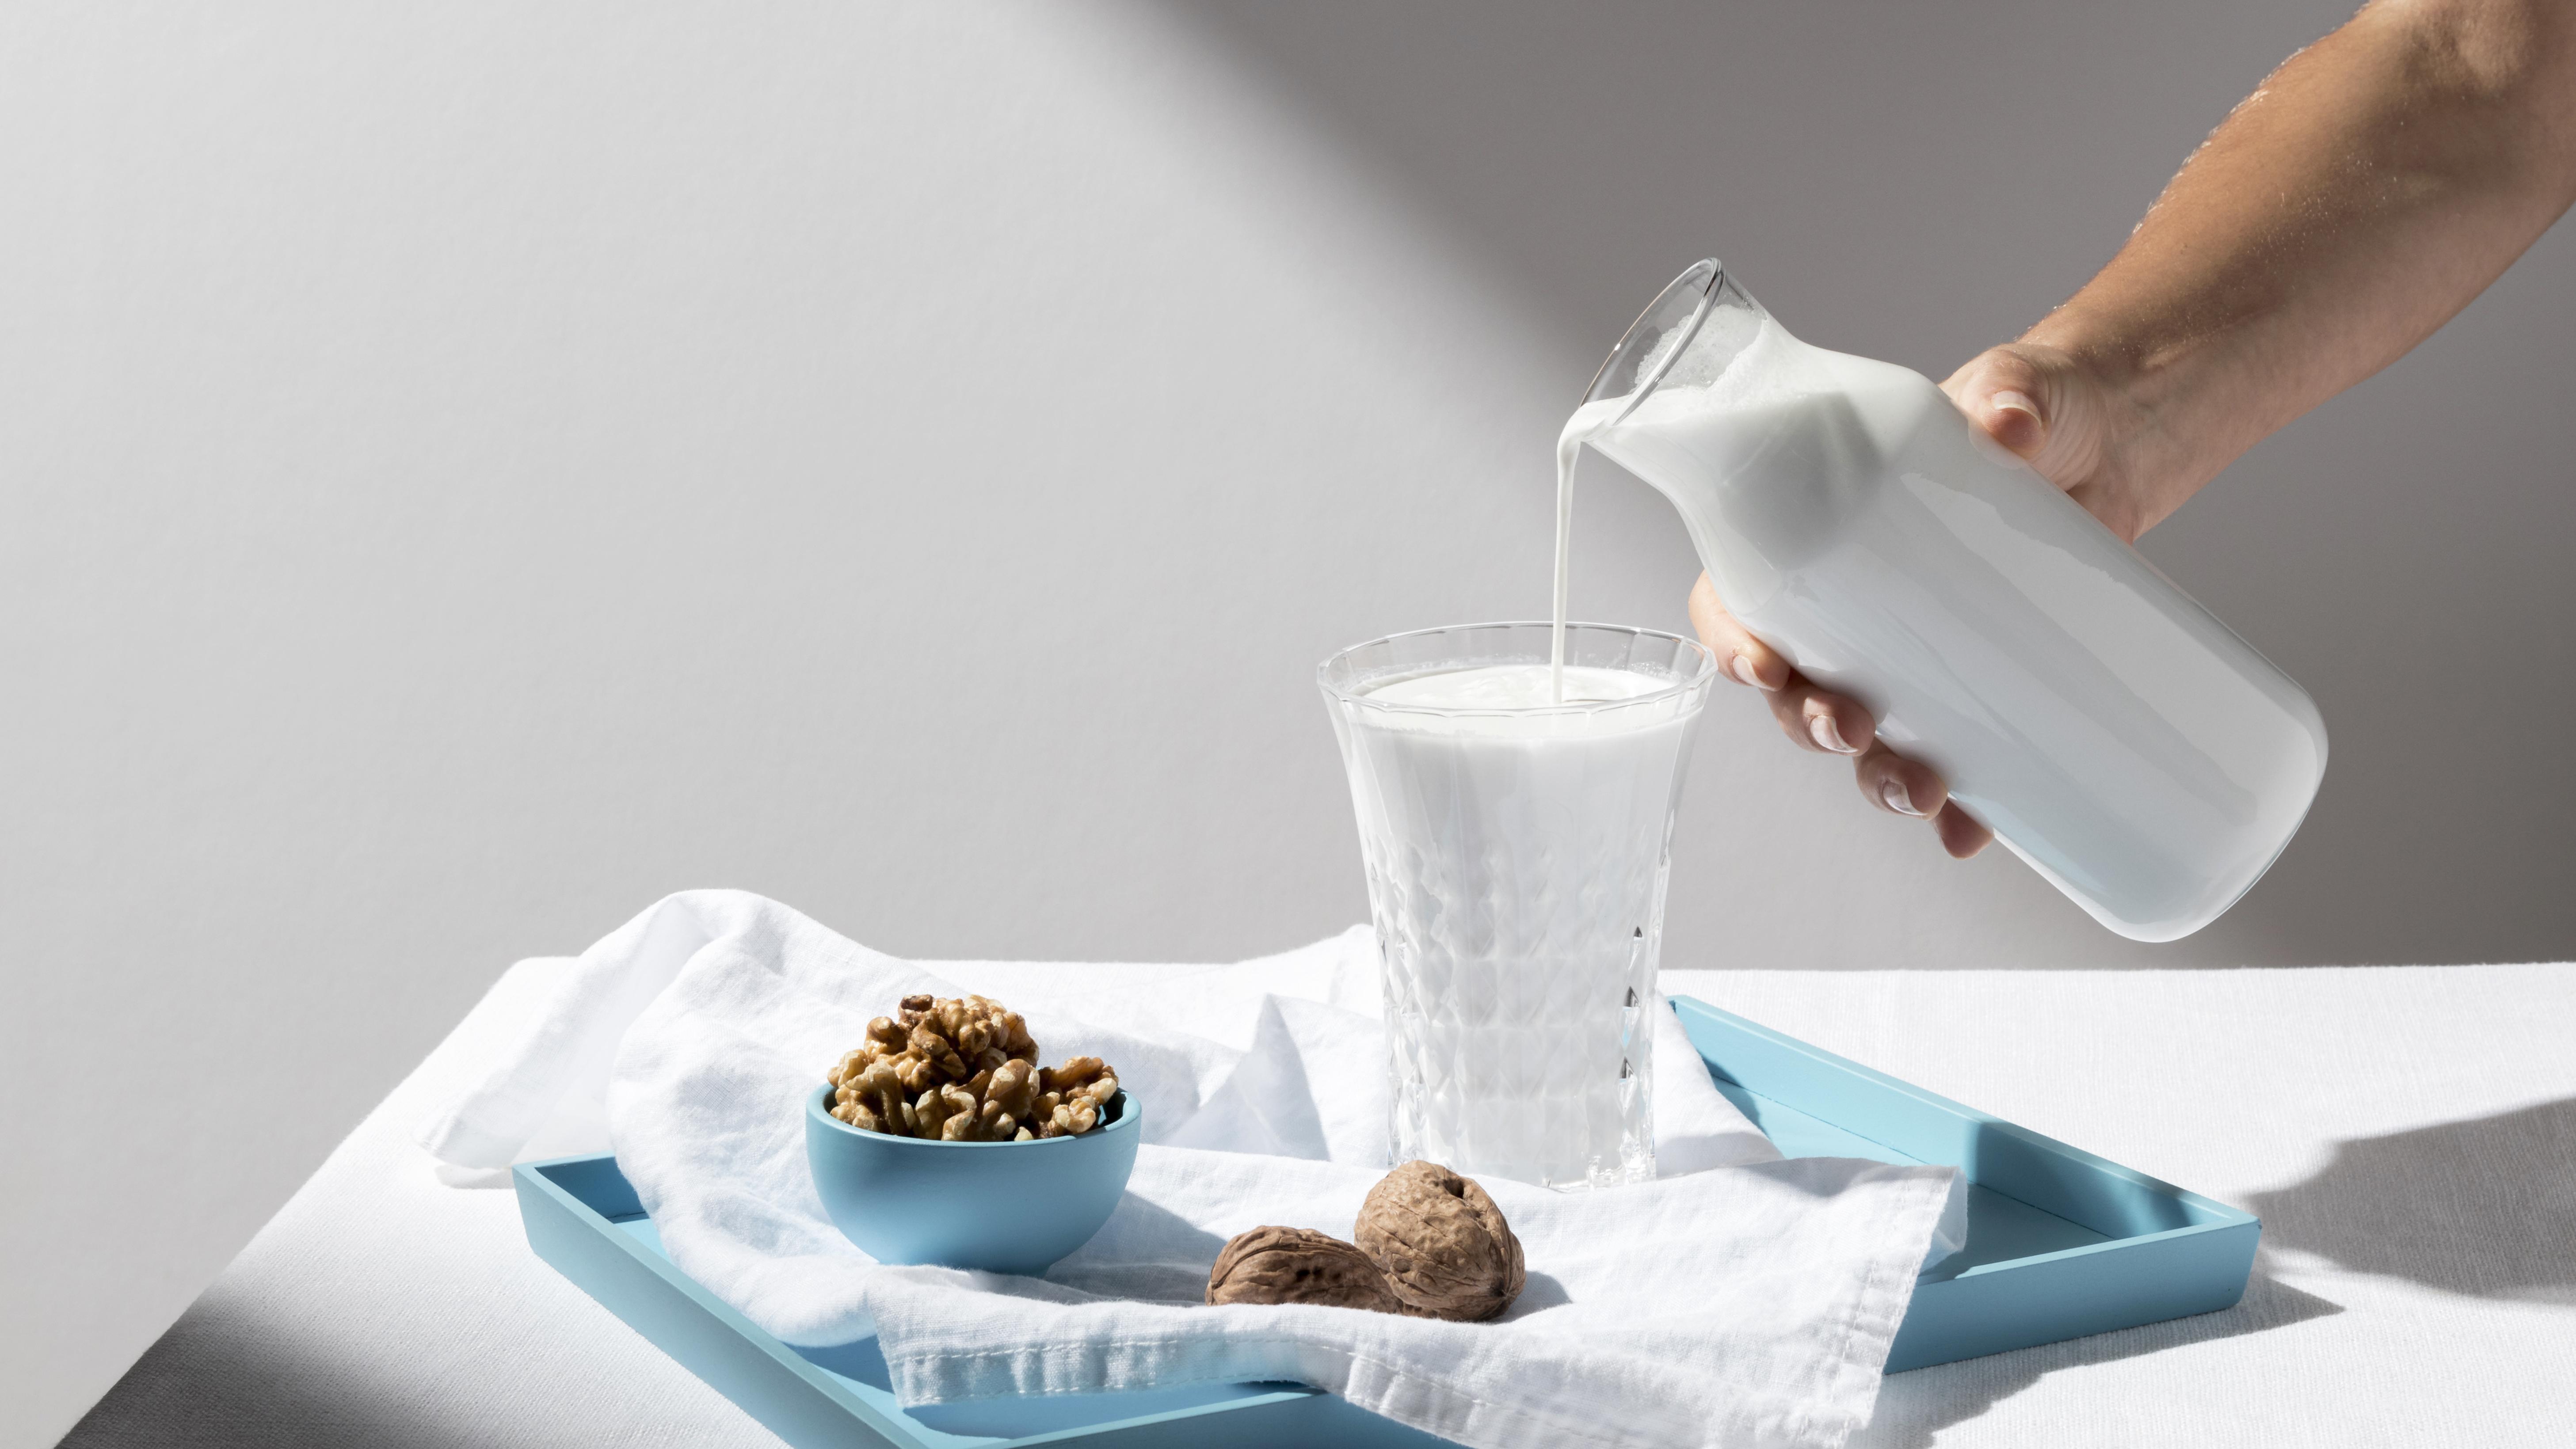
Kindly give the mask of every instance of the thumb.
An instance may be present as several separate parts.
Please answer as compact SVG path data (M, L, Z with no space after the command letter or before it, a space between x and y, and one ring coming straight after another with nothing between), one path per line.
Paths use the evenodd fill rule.
M1954 373L1942 386L1954 403L1999 444L2026 460L2036 460L2049 441L2052 420L2050 376L2033 361L2005 348L1995 348L1979 355Z
M2128 461L2111 435L2112 394L2089 369L2058 348L2023 341L1991 349L1970 360L1941 385L1955 405L1994 440L2126 540L2133 541L2171 508L2143 508L2125 471Z

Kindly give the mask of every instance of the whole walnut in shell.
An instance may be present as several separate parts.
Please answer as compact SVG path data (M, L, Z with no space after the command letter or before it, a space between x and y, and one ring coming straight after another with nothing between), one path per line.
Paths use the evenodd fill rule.
M1206 1293L1208 1304L1313 1304L1401 1314L1408 1311L1372 1260L1356 1246L1313 1230L1263 1225L1238 1235L1225 1246L1213 1268Z
M1355 1243L1382 1272L1391 1291L1414 1311L1454 1321L1483 1321L1503 1314L1521 1291L1527 1279L1522 1248L1490 1196L1476 1183L1439 1164L1413 1160L1392 1171L1368 1194L1354 1227Z

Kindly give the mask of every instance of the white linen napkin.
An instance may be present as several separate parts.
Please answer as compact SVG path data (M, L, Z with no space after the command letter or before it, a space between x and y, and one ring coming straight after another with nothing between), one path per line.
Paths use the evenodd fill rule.
M489 1077L422 1128L422 1145L451 1165L498 1167L604 1091L609 1137L676 1265L782 1341L817 1347L877 1335L899 1400L915 1405L994 1395L1135 1389L1198 1381L1295 1380L1333 1391L1364 1409L1469 1445L1836 1445L1868 1419L1882 1363L1922 1265L1962 1239L1965 1195L1953 1170L1834 1159L1783 1160L1712 1086L1669 1009L1660 1013L1654 1079L1660 1180L1607 1192L1570 1194L1486 1181L1525 1247L1530 1287L1502 1321L1465 1325L1307 1306L1209 1308L1198 1301L1216 1252L1231 1235L1264 1222L1350 1235L1359 1202L1387 1165L1385 1047L1374 1004L1373 944L1363 928L1307 949L1085 1000L1091 1021L1034 996L1014 1000L1050 1060L1084 1052L1110 1059L1146 1117L1129 1194L1102 1233L1042 1279L874 1264L828 1223L804 1162L802 1104L827 1067L904 993L958 994L930 972L849 942L777 903L739 892L691 892L665 899L589 950L548 1011Z

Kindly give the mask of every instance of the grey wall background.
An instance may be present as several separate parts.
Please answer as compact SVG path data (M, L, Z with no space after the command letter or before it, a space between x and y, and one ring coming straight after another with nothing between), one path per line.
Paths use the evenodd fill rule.
M1545 610L1550 440L1601 351L1671 272L1714 249L1802 336L1941 373L2079 286L2209 125L2349 1L1875 4L318 5L27 4L0 10L0 872L10 911L0 1008L0 1443L50 1443L514 956L573 951L671 888L759 888L883 949L932 956L1232 959L1332 932L1365 912L1344 795L1310 670L1333 647L1380 631ZM2334 731L2334 765L2306 833L2251 899L2199 938L2157 949L2111 939L2000 851L1965 867L1863 805L1840 766L1785 749L1750 697L1723 695L1706 724L1677 851L1671 958L1697 967L2109 967L2560 958L2576 955L2576 769L2555 733L2576 697L2568 427L2576 255L2565 227L2418 355L2266 444L2146 545L2152 557L2314 690ZM1604 487L1579 500L1578 614L1674 626L1695 565L1660 501Z

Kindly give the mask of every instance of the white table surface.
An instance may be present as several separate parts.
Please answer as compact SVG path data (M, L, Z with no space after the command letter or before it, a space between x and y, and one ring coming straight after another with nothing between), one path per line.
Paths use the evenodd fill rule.
M1812 973L1667 971L1668 991L1698 996L1962 1101L2261 1214L2265 1246L2244 1302L2232 1311L1892 1376L1863 1444L1889 1446L2311 1446L2576 1444L2576 966L2528 966L2134 973ZM778 1441L533 1257L522 1236L513 1193L445 1186L407 1131L486 1059L565 963L521 962L370 1116L64 1443L84 1446L773 1445ZM1096 972L1103 1001L1189 967L982 966L941 971L994 995L1063 987L1067 970Z

